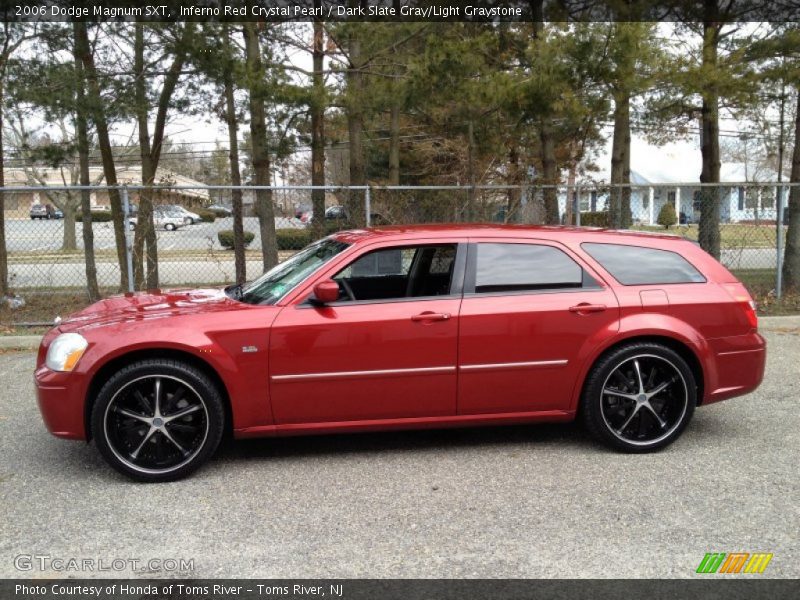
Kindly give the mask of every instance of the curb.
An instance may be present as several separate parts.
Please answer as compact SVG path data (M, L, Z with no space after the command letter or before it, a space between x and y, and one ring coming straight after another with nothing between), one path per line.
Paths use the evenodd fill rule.
M0 350L37 350L43 336L35 335L33 336L0 336Z
M0 350L37 350L41 341L41 336L36 335L34 336L0 336ZM800 315L792 315L790 316L775 316L759 317L759 329L765 331L782 330L788 328L800 328Z
M759 325L759 329L767 331L788 328L796 328L800 327L800 315L789 315L787 316L771 316L759 317L758 321Z

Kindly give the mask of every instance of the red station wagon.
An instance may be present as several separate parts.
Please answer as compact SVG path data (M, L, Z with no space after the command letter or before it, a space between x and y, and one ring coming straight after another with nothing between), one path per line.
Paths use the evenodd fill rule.
M64 320L43 338L35 374L40 409L50 432L62 438L93 440L104 457L115 469L138 480L174 480L197 468L214 453L225 430L240 438L376 430L582 420L599 440L624 452L649 452L673 442L687 426L696 407L752 392L762 381L766 354L751 297L736 277L692 242L675 236L562 227L447 225L379 228L341 232L314 243L251 283L219 290L157 291L107 298Z

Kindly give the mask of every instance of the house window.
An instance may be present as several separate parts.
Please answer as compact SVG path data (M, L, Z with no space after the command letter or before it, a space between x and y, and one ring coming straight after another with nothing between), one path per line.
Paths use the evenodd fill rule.
M590 200L590 204L591 208L589 209L593 212L597 212L597 195L598 197L597 191L592 191L591 193Z
M650 201L649 194L642 194L642 206L644 210L649 210L649 203Z
M667 196L667 201L673 204L673 206L676 202L676 191L668 191Z
M761 202L761 206L762 210L775 210L775 199L774 192L765 189L762 193Z
M759 189L751 187L746 189L745 196L745 207L748 209L758 209L758 203Z
M745 207L745 188L741 186L738 187L738 191L737 208L739 211L743 211Z
M693 194L693 210L698 212L702 211L702 204L703 198L701 190L695 190Z

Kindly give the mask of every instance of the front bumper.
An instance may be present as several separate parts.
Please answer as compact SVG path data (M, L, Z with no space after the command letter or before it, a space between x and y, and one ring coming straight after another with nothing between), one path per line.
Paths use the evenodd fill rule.
M34 372L34 377L37 395L37 403L47 429L55 436L60 438L86 440L87 436L85 424L85 387L82 373L67 373L55 372L42 365Z
M747 394L755 390L762 383L766 362L766 343L763 337L755 331L749 334L708 340L713 354L711 369L707 379L709 386L706 390L702 404L708 404Z

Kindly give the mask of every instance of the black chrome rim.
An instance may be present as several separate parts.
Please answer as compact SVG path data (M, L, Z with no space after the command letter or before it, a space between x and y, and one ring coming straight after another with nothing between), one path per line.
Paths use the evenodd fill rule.
M688 407L688 389L684 378L679 369L670 361L660 356L644 354L624 360L613 370L604 383L601 395L601 409L603 418L610 432L624 442L635 445L651 445L665 439L677 429L682 421Z
M163 375L141 377L128 383L117 391L106 409L104 424L106 439L110 448L117 458L135 470L148 473L163 473L177 469L191 461L201 449L208 434L208 412L201 396L187 383L179 378Z

